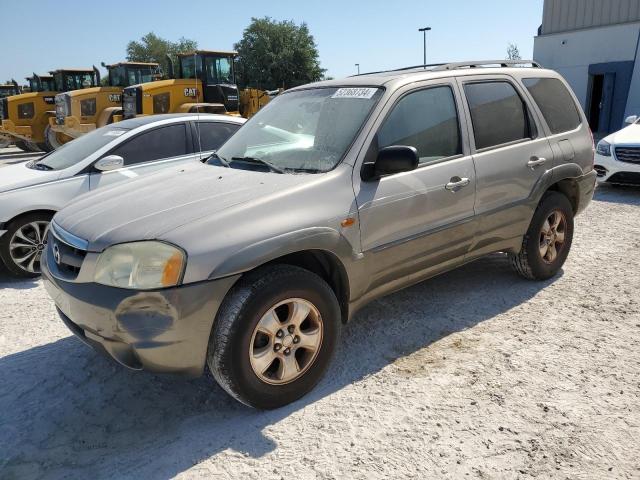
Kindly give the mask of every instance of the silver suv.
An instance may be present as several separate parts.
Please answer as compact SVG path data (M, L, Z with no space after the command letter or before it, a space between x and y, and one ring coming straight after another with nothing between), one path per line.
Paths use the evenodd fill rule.
M252 118L204 164L184 165L100 191L73 202L54 217L42 269L46 286L67 326L82 340L130 368L197 376L208 367L219 384L238 401L259 408L276 408L299 398L316 385L331 360L342 326L366 302L494 252L506 252L517 274L537 281L555 276L567 257L572 241L575 216L588 205L594 192L593 143L586 120L573 94L559 75L530 62L513 65L500 61L430 66L370 74L302 86L283 93Z

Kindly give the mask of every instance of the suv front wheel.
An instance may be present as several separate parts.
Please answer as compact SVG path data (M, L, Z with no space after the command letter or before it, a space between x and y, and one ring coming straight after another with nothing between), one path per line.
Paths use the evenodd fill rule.
M523 239L521 251L517 254L510 254L511 265L519 275L525 278L535 280L544 280L555 276L565 262L571 247L574 227L574 215L572 205L566 196L553 190L543 196L535 212L528 230Z
M341 331L341 313L335 294L326 282L316 274L298 267L286 265L274 265L258 269L245 275L230 292L220 308L210 339L207 363L216 381L231 395L242 403L257 408L268 409L280 407L299 399L316 385L328 367Z

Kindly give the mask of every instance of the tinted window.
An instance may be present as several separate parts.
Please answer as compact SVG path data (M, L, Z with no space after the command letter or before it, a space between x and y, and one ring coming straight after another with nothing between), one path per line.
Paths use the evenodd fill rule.
M464 88L471 114L476 148L481 149L532 137L529 131L529 119L524 102L511 84L507 82L485 82L466 84Z
M119 146L108 154L123 156L125 165L129 165L188 154L187 144L186 129L185 123L157 128L139 135Z
M196 125L196 138L195 145L202 151L207 151L216 150L232 135L237 131L240 125L228 123L206 122L198 122Z
M529 78L522 81L538 105L552 133L560 133L575 129L581 122L576 106L568 90L560 80L552 78Z
M457 113L453 93L450 87L436 87L408 94L397 103L381 128L378 133L378 147L382 148L393 145L405 145L414 146L417 150L421 163L455 155L461 153L460 139Z

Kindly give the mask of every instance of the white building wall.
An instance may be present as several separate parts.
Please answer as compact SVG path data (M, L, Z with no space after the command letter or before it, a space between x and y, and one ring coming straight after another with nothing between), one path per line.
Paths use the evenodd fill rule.
M584 109L586 109L588 83L589 77L588 73L589 65L594 64L621 61L631 61L635 59L640 29L640 22L586 29L547 35L537 36L534 40L534 59L546 67L557 71L565 77L574 90ZM627 108L628 112L631 104L640 108L640 66L637 61L632 81Z

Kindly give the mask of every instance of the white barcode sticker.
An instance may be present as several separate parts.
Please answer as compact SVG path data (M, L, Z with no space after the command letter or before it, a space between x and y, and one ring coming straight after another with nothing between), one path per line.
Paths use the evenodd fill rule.
M376 88L358 88L351 87L349 88L340 88L333 94L331 98L351 98L370 99L374 95L377 90Z

